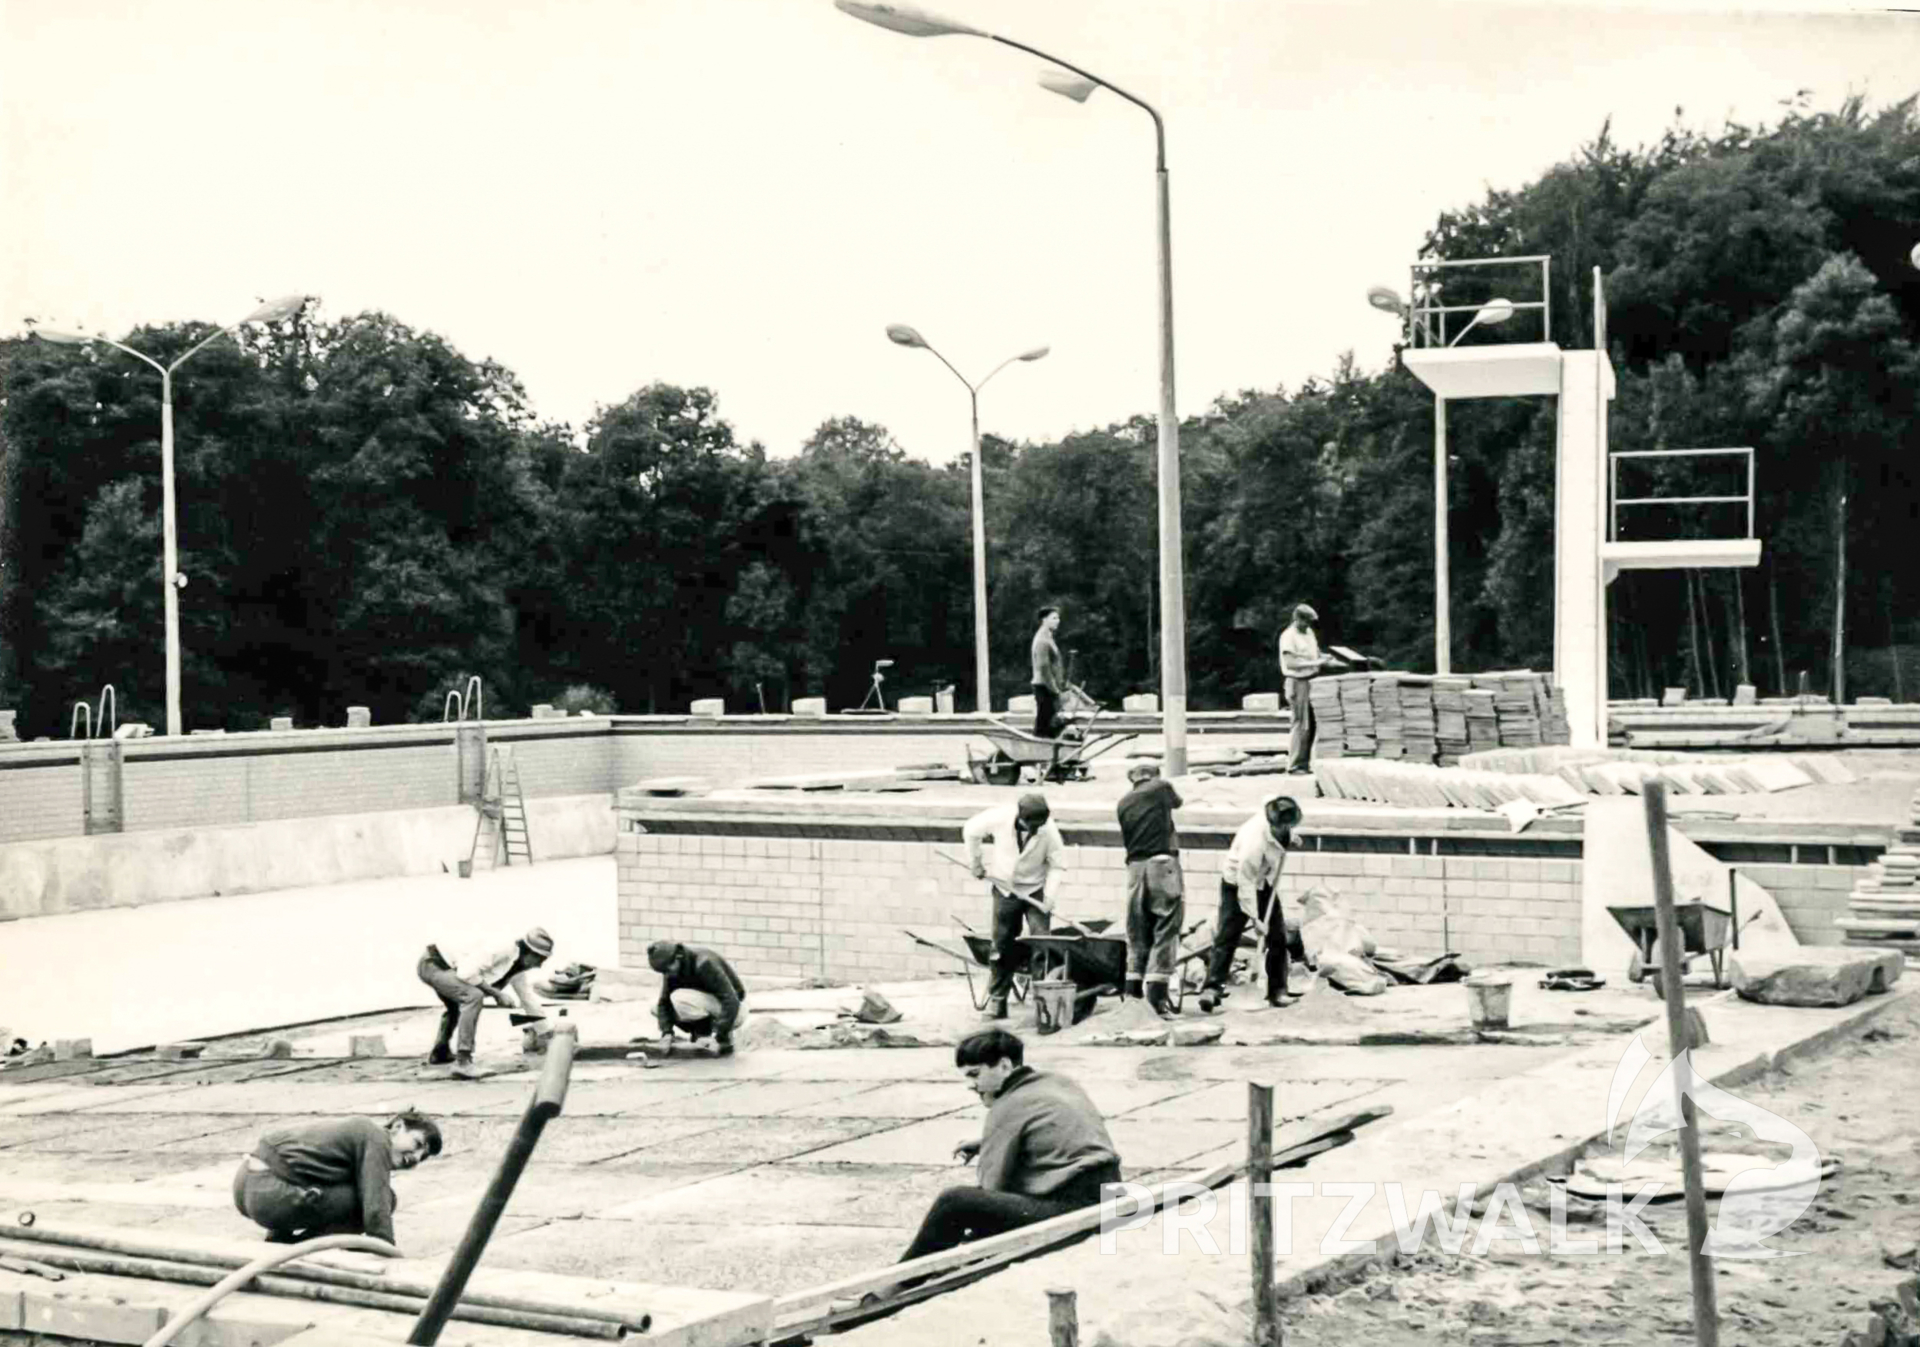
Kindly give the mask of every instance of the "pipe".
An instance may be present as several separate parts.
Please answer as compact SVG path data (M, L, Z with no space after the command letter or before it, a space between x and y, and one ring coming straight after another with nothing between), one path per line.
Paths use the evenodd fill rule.
M17 1255L31 1251L39 1261L70 1271L200 1286L216 1286L227 1280L221 1269L194 1264L35 1246L30 1249L0 1243L0 1252ZM417 1295L375 1292L321 1284L286 1275L255 1274L246 1292L411 1315L418 1314L423 1300ZM617 1341L629 1331L620 1323L565 1314L534 1313L462 1303L450 1316L461 1321L541 1332Z
M124 1235L41 1227L6 1230L0 1236L53 1246L189 1264L224 1270L241 1266L245 1260L237 1255L216 1253L200 1249L159 1244ZM622 1325L630 1330L644 1331L651 1326L649 1314L572 1305L486 1292L464 1291L461 1306L501 1309L539 1315L596 1320ZM280 1275L325 1285L426 1299L432 1292L432 1284L389 1277L384 1273L357 1272L320 1265L286 1267ZM0 1216L0 1228L18 1218Z
M499 1220L547 1122L562 1111L577 1040L577 1027L562 1023L550 1042L539 1084L494 1175L461 1240L449 1258L442 1277L406 1341L416 1347L432 1347L454 1309Z
M362 1235L335 1235L320 1237L269 1250L216 1282L207 1292L170 1318L166 1324L145 1343L145 1347L165 1347L187 1327L197 1321L228 1295L248 1284L259 1274L292 1260L329 1249L344 1248L397 1256L398 1251L389 1242Z

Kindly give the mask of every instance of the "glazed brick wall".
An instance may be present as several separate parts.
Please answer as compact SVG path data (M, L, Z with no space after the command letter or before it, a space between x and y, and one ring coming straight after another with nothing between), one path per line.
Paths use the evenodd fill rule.
M78 835L84 832L82 775L77 748L24 748L12 749L0 774L0 844Z
M1849 893L1861 872L1860 868L1841 865L1807 865L1737 864L1736 869L1773 894L1788 924L1803 945L1844 945L1844 932L1833 925L1834 919L1846 913Z

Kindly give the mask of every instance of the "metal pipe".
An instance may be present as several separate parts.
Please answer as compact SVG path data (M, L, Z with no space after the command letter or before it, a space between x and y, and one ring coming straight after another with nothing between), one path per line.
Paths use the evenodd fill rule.
M1435 645L1436 674L1449 675L1451 642L1449 593L1450 589L1449 567L1448 496L1446 398L1435 396L1434 466L1435 514Z
M182 734L181 689L181 660L179 622L178 587L176 579L177 553L174 428L171 369L162 372L162 429L163 589L165 634L166 732L171 738Z
M547 1122L562 1111L577 1040L577 1027L562 1023L551 1038L539 1084L494 1175L458 1246L449 1258L442 1277L406 1341L416 1347L432 1347L448 1318L453 1314L460 1296L499 1220Z

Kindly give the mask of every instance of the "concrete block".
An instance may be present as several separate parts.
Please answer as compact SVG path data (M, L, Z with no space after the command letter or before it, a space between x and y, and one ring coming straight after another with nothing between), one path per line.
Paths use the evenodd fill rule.
M270 1041L262 1051L260 1055L262 1059L271 1060L287 1060L293 1057L293 1046L290 1040L282 1038L277 1038Z
M1123 710L1127 712L1152 713L1159 711L1159 699L1157 694L1144 693L1130 695L1123 698Z
M362 706L349 706L347 710L347 729L367 728L371 726L371 715L370 708Z
M934 698L925 696L900 697L896 708L898 713L903 715L930 716L934 712Z
M388 1055L384 1036L379 1034L356 1034L349 1037L349 1055L354 1058L371 1057L384 1057Z
M160 1045L158 1052L160 1060L172 1061L198 1059L207 1046L204 1042L185 1041Z
M0 1332L19 1332L23 1325L23 1294L18 1290L0 1292Z
M190 737L195 736L224 736L226 732L225 729L193 729L189 731Z
M294 728L293 719L289 717L272 717L270 721L269 730L277 732L290 731Z
M1804 1007L1846 1006L1868 995L1888 991L1904 969L1904 957L1900 951L1817 945L1771 955L1741 950L1730 955L1733 986L1741 998L1765 1004Z
M89 1059L93 1056L92 1042L90 1038L55 1039L53 1047L55 1061L65 1061Z
M724 699L719 698L695 699L690 706L690 714L696 717L719 718L725 715Z
M1276 692L1261 692L1244 695L1242 701L1242 709L1248 711L1277 712L1280 705L1280 694Z
M133 1305L96 1295L87 1297L73 1292L27 1290L22 1292L21 1331L55 1337L82 1339L98 1343L139 1344L156 1334L169 1318L168 1310L155 1304Z
M1740 684L1736 688L1732 702L1733 706L1752 706L1757 704L1757 689L1751 684Z
M554 706L550 704L535 704L530 709L530 718L540 720L555 718L556 714ZM564 716L564 712L559 714Z
M800 698L792 703L792 715L796 717L819 718L827 714L826 698Z
M1005 714L1012 715L1023 715L1032 716L1037 709L1034 697L1030 694L1016 696L1009 698Z
M1664 689L1660 705L1669 707L1683 705L1687 699L1687 690L1683 687Z

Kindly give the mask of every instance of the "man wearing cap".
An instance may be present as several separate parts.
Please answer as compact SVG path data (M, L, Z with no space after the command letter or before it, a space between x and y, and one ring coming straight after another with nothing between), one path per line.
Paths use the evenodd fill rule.
M1050 918L1044 908L1046 890L1065 866L1065 843L1056 825L1051 822L1049 804L1040 793L1026 793L1015 804L993 807L970 818L962 830L974 879L991 879L993 898L993 966L985 1018L1004 1019L1018 959L1018 942L1023 926L1041 934L1050 930ZM992 841L991 859L983 859L983 844Z
M1128 963L1125 996L1145 998L1150 1008L1163 1019L1175 1015L1168 998L1168 984L1174 973L1180 929L1184 913L1184 890L1173 813L1184 801L1153 763L1137 763L1129 769L1128 778L1134 787L1119 801L1116 810L1126 854L1128 892L1127 907Z
M436 945L428 945L416 969L420 980L432 989L443 1004L443 1012L428 1065L442 1065L453 1061L453 1076L464 1079L478 1078L472 1059L483 1000L509 1007L508 989L525 1014L538 1019L543 1017L528 987L524 974L543 965L553 950L553 939L544 928L534 927L511 945L461 958L457 963L447 960ZM458 1029L457 1057L452 1049L456 1024Z
M1262 941L1268 1005L1281 1006L1287 993L1288 945L1276 890L1295 826L1303 813L1294 798L1274 795L1240 826L1231 842L1222 866L1219 910L1206 983L1199 1003L1202 1010L1210 1013L1226 1000L1233 961L1249 921L1248 911L1251 906L1266 934Z
M429 1118L409 1109L383 1126L365 1117L311 1120L267 1129L236 1172L232 1190L237 1211L266 1230L268 1243L287 1243L334 1234L363 1234L395 1243L392 1213L396 1204L390 1185L392 1171L409 1169L442 1152L442 1138L438 1126Z
M1317 613L1309 605L1301 604L1294 609L1292 622L1279 637L1279 660L1292 722L1290 746L1290 773L1310 774L1309 759L1315 728L1309 693L1311 680L1326 662L1319 649L1316 635L1310 624L1317 620Z
M662 1037L667 1039L677 1028L697 1041L711 1036L715 1043L715 1055L725 1057L734 1054L734 1035L747 1024L746 985L725 958L713 950L671 941L656 941L648 947L649 966L662 975L662 987L655 1015Z

